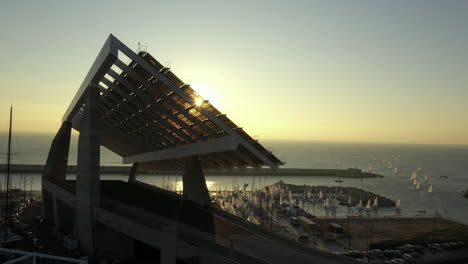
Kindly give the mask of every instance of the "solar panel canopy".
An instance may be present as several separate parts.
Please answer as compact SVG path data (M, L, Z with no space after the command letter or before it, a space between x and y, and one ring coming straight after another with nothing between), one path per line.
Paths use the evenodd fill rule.
M62 121L72 121L73 128L79 131L84 108L85 91L90 87L98 88L100 93L99 130L100 144L124 158L123 163L138 163L149 169L162 170L175 170L183 168L185 158L191 156L199 156L204 169L209 169L255 167L268 166L276 170L282 163L276 156L248 134L208 101L203 99L190 85L185 83L170 70L155 59L150 53L143 51L134 52L111 34L100 52L67 110Z

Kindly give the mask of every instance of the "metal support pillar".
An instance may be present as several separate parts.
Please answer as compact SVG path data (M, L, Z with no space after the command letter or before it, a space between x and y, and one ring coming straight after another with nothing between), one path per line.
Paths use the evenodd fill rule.
M194 156L186 159L186 163L183 175L183 195L184 199L192 201L204 207L209 207L211 203L209 193L206 184L206 182L202 167L198 156Z
M71 122L65 121L61 126L54 138L52 142L51 146L42 176L42 185L46 180L54 182L65 181L67 172L68 159L70 142L71 134ZM55 227L59 226L58 219L59 219L58 214L56 199L52 194L51 200L44 199L44 203L42 208L45 213L46 211L53 212L53 222ZM43 193L42 197L46 197L45 190L44 186L42 187ZM45 216L44 213L41 215Z
M136 176L138 168L138 163L133 163L133 164L130 171L128 182L131 182L136 180Z
M99 127L98 121L99 119L99 101L100 97L98 88L95 86L89 86L86 93L86 98L84 102L84 110L81 122L81 128L78 145L77 173L76 186L76 215L77 231L80 249L85 254L93 258L96 252L95 247L95 230L94 207L99 205L100 195L100 152Z

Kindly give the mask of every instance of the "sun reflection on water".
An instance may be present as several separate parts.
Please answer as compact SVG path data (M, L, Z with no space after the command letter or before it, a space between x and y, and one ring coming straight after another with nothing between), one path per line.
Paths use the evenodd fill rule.
M206 181L206 184L209 191L213 191L216 186L216 182L214 181ZM176 190L174 191L179 192L183 191L183 180L182 182L181 180L176 182Z

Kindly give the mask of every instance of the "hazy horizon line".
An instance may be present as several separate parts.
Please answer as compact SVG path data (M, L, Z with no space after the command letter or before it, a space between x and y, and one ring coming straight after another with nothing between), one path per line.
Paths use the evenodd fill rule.
M259 141L261 142L270 141L281 142L314 143L327 143L356 144L374 144L397 145L425 145L448 146L463 146L468 147L468 143L444 143L422 142L403 142L386 141L388 142L382 141L357 141L335 140L331 140L309 139L292 139L270 138L260 138ZM41 131L15 131L15 133L26 134L36 134L51 135L51 136L55 134L55 132ZM6 133L9 131L4 130L0 130L0 134ZM73 130L71 135L79 133Z

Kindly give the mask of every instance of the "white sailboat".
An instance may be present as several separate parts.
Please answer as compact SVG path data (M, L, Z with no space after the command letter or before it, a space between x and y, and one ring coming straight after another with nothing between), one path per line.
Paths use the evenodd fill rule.
M426 182L428 182L428 177L429 176L425 175L424 180Z
M420 189L420 185L419 182L417 182L416 187L417 191L418 190Z
M432 183L429 187L427 192L432 194L433 192L433 190Z
M415 179L417 178L413 179L413 185L417 185L418 181Z
M372 171L372 166L369 166L368 168L368 172L371 173Z
M378 197L376 197L373 204L373 207L376 208L378 207Z
M369 199L366 206L366 210L371 210L371 200Z
M336 166L340 166L340 162L338 160L336 163Z
M351 206L352 198L351 200L351 195L349 195L348 200L348 206Z
M329 200L328 196L325 202L324 208L327 209L329 209L331 207L330 204L330 198Z
M362 200L361 198L359 201L359 204L358 209L361 210L363 209L363 205Z
M338 203L335 195L333 202L332 207L333 208L337 208L338 207Z
M394 169L394 174L398 174L398 168L396 166Z
M323 194L321 190L319 193L319 199L323 199Z
M399 198L396 203L395 208L396 210L400 210L400 198Z

